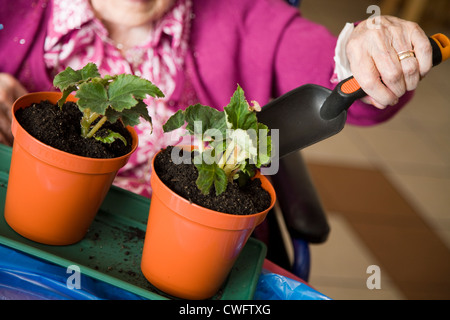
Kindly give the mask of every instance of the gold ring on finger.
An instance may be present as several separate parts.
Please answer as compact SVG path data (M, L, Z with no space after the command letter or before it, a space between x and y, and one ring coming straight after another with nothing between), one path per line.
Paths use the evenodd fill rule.
M414 50L409 50L405 51L402 51L397 53L399 61L401 61L407 58L411 57L415 57L415 53Z

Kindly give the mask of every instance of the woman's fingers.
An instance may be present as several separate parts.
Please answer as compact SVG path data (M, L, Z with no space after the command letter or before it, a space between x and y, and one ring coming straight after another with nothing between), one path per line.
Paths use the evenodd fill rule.
M382 76L380 70L389 70L390 73L395 69L385 67L386 63L392 62L388 52L384 50L377 54L372 55L359 45L359 41L355 41L353 42L349 42L348 49L348 53L351 65L353 75L363 89L370 98L366 98L365 101L372 102L370 103L379 108L384 108L389 105L394 103L397 99L396 94L392 92L392 90L382 82ZM395 77L394 75L389 75L383 74L384 78Z
M410 36L413 46L415 54L419 69L420 78L424 78L431 69L432 67L432 58L433 54L432 49L429 38L421 28L416 24L412 23Z
M11 131L11 121L5 116L3 112L1 112L0 115L0 143L11 146L13 141L13 137Z
M13 137L11 131L11 119L12 121L11 109L12 105L16 99L23 95L27 93L26 89L22 86L20 82L12 76L8 74L4 73L0 73L0 143L11 145L13 140Z

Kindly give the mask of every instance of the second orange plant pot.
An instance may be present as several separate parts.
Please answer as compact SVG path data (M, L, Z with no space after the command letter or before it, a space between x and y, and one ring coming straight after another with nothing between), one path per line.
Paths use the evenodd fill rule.
M133 138L132 151L124 156L110 159L96 159L74 155L51 147L34 138L20 126L14 115L16 110L27 107L42 100L48 100L52 103L56 103L62 95L57 92L39 92L25 95L17 100L13 106L12 132L14 136L14 140L5 206L5 220L16 232L29 239L38 242L51 245L67 245L80 241L87 231L103 201L119 169L126 164L130 156L136 149L138 142L138 137L133 128L127 127ZM71 94L66 101L76 101L75 97Z
M164 184L157 175L153 167L153 158L151 181L153 195L152 196L141 264L142 272L149 282L159 289L169 294L180 298L196 300L209 298L215 295L225 281L233 265L254 229L258 225L264 220L268 212L274 205L276 198L275 191L266 177L259 175L263 188L271 194L271 207L262 212L250 215L239 215L227 214L208 209L192 203L175 193Z

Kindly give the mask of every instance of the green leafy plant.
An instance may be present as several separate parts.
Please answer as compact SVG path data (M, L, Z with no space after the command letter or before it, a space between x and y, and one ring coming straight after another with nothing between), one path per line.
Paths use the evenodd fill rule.
M258 103L253 101L251 106L247 101L242 89L239 85L231 98L229 103L222 112L210 107L199 104L189 106L186 110L179 110L167 120L163 127L164 132L169 132L179 128L186 124L186 129L189 134L194 136L198 142L198 153L193 160L199 174L196 183L203 194L209 194L211 188L214 184L216 195L223 193L226 189L228 183L237 179L241 185L256 174L256 169L270 162L271 152L271 142L268 127L262 123L258 123L256 113L260 108Z
M125 138L118 133L109 130L104 134L96 134L106 121L113 123L120 119L124 126L133 126L139 124L140 116L151 123L151 118L148 112L147 107L143 100L149 95L153 97L165 97L160 89L149 81L134 75L126 74L122 74L113 76L107 75L102 78L95 63L89 63L80 70L74 70L69 67L55 76L53 85L61 90L62 96L58 103L59 107L62 108L67 98L72 92L76 91L75 97L78 97L77 106L83 115L80 123L81 127L81 135L86 138L94 138L105 143L111 143L118 138L126 144Z

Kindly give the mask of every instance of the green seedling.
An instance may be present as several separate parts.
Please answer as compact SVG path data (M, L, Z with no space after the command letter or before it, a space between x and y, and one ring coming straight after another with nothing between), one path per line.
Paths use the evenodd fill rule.
M105 122L113 123L120 119L125 128L127 125L133 126L139 124L140 116L151 123L151 118L148 112L147 107L143 100L149 96L161 98L165 96L160 89L149 81L134 75L126 74L122 74L113 76L107 75L102 78L95 63L89 63L80 70L74 70L69 67L55 76L53 85L61 90L62 96L58 103L59 107L62 108L67 98L72 92L76 91L75 97L78 98L77 105L82 114L81 124L81 135L85 138L94 138L104 143L111 143L118 139L122 141L126 144L125 138L119 134L110 130L96 135Z
M199 104L189 106L186 110L180 110L170 117L163 127L165 133L179 128L186 124L186 130L188 134L194 136L199 143L197 147L198 153L193 160L199 173L196 183L203 194L209 194L211 188L214 184L216 195L223 193L227 189L227 184L237 179L241 185L256 174L256 169L270 162L271 152L271 141L268 127L262 123L258 123L256 113L260 108L258 103L254 102L250 105L246 100L242 88L238 86L229 103L222 112L213 108Z

